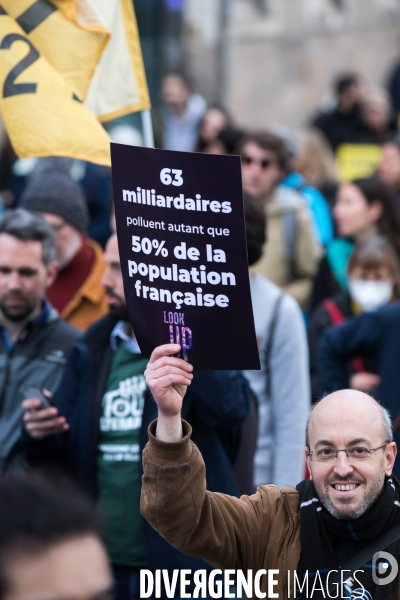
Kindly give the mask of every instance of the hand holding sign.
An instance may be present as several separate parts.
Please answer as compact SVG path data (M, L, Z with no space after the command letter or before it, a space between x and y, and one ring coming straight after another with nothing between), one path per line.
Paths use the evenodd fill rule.
M259 368L259 359L255 335L250 294L244 221L240 161L239 157L207 155L156 150L111 144L113 172L114 197L118 237L125 291L131 321L143 355L149 356L155 347L167 342L179 344L182 349L178 356L190 361L198 369L236 369Z
M187 386L191 385L193 366L180 358L176 358L172 355L181 349L177 344L166 344L155 349L151 356L145 372L146 382L158 407L157 437L164 442L177 442L182 436L181 414L182 402L187 390Z

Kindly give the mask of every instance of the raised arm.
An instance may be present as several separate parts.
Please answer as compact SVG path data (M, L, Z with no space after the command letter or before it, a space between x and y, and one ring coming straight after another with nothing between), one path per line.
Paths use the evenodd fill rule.
M146 371L146 379L159 409L159 420L149 426L149 442L143 453L144 474L142 481L141 512L154 528L171 544L184 553L202 558L212 565L221 568L263 569L266 547L270 535L278 545L284 542L290 527L284 495L293 497L292 504L298 504L298 493L289 487L283 495L274 485L260 488L255 496L238 498L206 491L204 462L198 448L190 439L191 428L189 424L180 420L180 411L185 392L192 379L192 368L184 361L171 356L179 350L179 346L165 345L154 351Z
M152 354L145 373L147 384L158 406L158 416L156 437L162 441L171 443L179 441L182 437L181 411L183 399L193 377L192 373L193 369L192 365L181 359L176 358L172 355L179 352L181 346L172 344L166 344L155 349Z

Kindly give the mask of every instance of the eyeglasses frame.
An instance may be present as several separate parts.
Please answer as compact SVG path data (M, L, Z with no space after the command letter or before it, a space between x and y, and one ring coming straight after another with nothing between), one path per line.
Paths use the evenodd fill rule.
M337 460L338 456L338 453L342 451L345 452L348 459L351 460L351 457L350 457L348 452L350 447L361 447L356 445L357 446L352 446L342 449L334 449L335 455L333 460ZM375 448L366 448L364 449L368 450L369 454L371 454L384 447L391 443L390 441L385 441L379 446ZM316 453L313 451L309 451L306 456L310 456L310 460L313 462L330 462L331 458L326 461L322 460L323 461L317 460L313 461L312 456Z

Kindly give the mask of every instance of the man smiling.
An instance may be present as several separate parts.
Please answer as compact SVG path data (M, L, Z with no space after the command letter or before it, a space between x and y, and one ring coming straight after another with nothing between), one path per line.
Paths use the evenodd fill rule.
M317 494L322 504L336 519L351 520L360 518L370 507L380 494L384 486L385 477L390 475L397 449L392 439L391 425L386 411L368 396L347 389L333 394L317 404L310 418L307 433L306 446L314 450L307 450L311 475ZM369 435L353 437L355 432L359 432L358 422L359 414L365 412L362 417ZM347 411L346 416L337 421L341 410ZM390 455L390 471L386 465L386 459ZM339 444L342 449L336 450L335 439ZM366 401L369 405L366 411Z
M393 441L389 415L372 397L354 390L343 390L326 397L315 406L308 423L305 452L311 476L310 480L301 482L296 488L284 487L280 490L274 486L260 486L255 495L239 499L205 491L204 463L197 448L190 440L191 426L179 417L183 398L193 378L191 365L170 355L177 352L177 346L167 345L155 349L145 372L148 385L158 405L158 419L149 426L149 443L144 451L144 473L141 505L142 513L163 536L183 552L201 557L216 568L245 570L278 569L278 584L274 590L279 598L326 598L328 588L332 597L397 598L399 593L397 581L383 585L377 585L371 569L372 553L384 549L400 559L400 543L393 540L374 550L356 566L349 570L347 563L384 534L400 523L400 485L391 474L398 449ZM332 592L330 574L341 570L344 583L342 593ZM309 577L308 587L293 595L293 575L295 571L301 584L305 576ZM267 593L267 577L261 577L261 593ZM292 589L288 589L288 570L292 575Z

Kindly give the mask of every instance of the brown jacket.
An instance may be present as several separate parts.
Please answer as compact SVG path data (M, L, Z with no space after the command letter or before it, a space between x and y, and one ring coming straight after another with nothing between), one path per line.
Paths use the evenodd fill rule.
M172 545L186 554L202 558L215 568L230 569L253 570L253 577L258 569L279 569L278 584L273 591L278 592L280 599L287 598L287 573L289 569L293 582L293 572L297 570L300 554L299 509L299 493L292 487L283 487L281 491L274 485L260 486L255 496L238 498L206 491L204 462L196 445L190 440L191 426L183 420L184 430L188 434L177 443L167 444L155 438L153 434L156 421L149 425L149 441L143 452L144 473L142 483L141 512L154 528ZM267 577L261 577L261 591L267 592Z
M105 265L103 257L103 252L99 244L93 240L87 238L87 243L94 251L95 257L92 269L87 279L70 301L61 313L60 317L71 325L85 332L89 327L108 313L108 309L105 294L105 290L101 282L102 277L105 270Z

